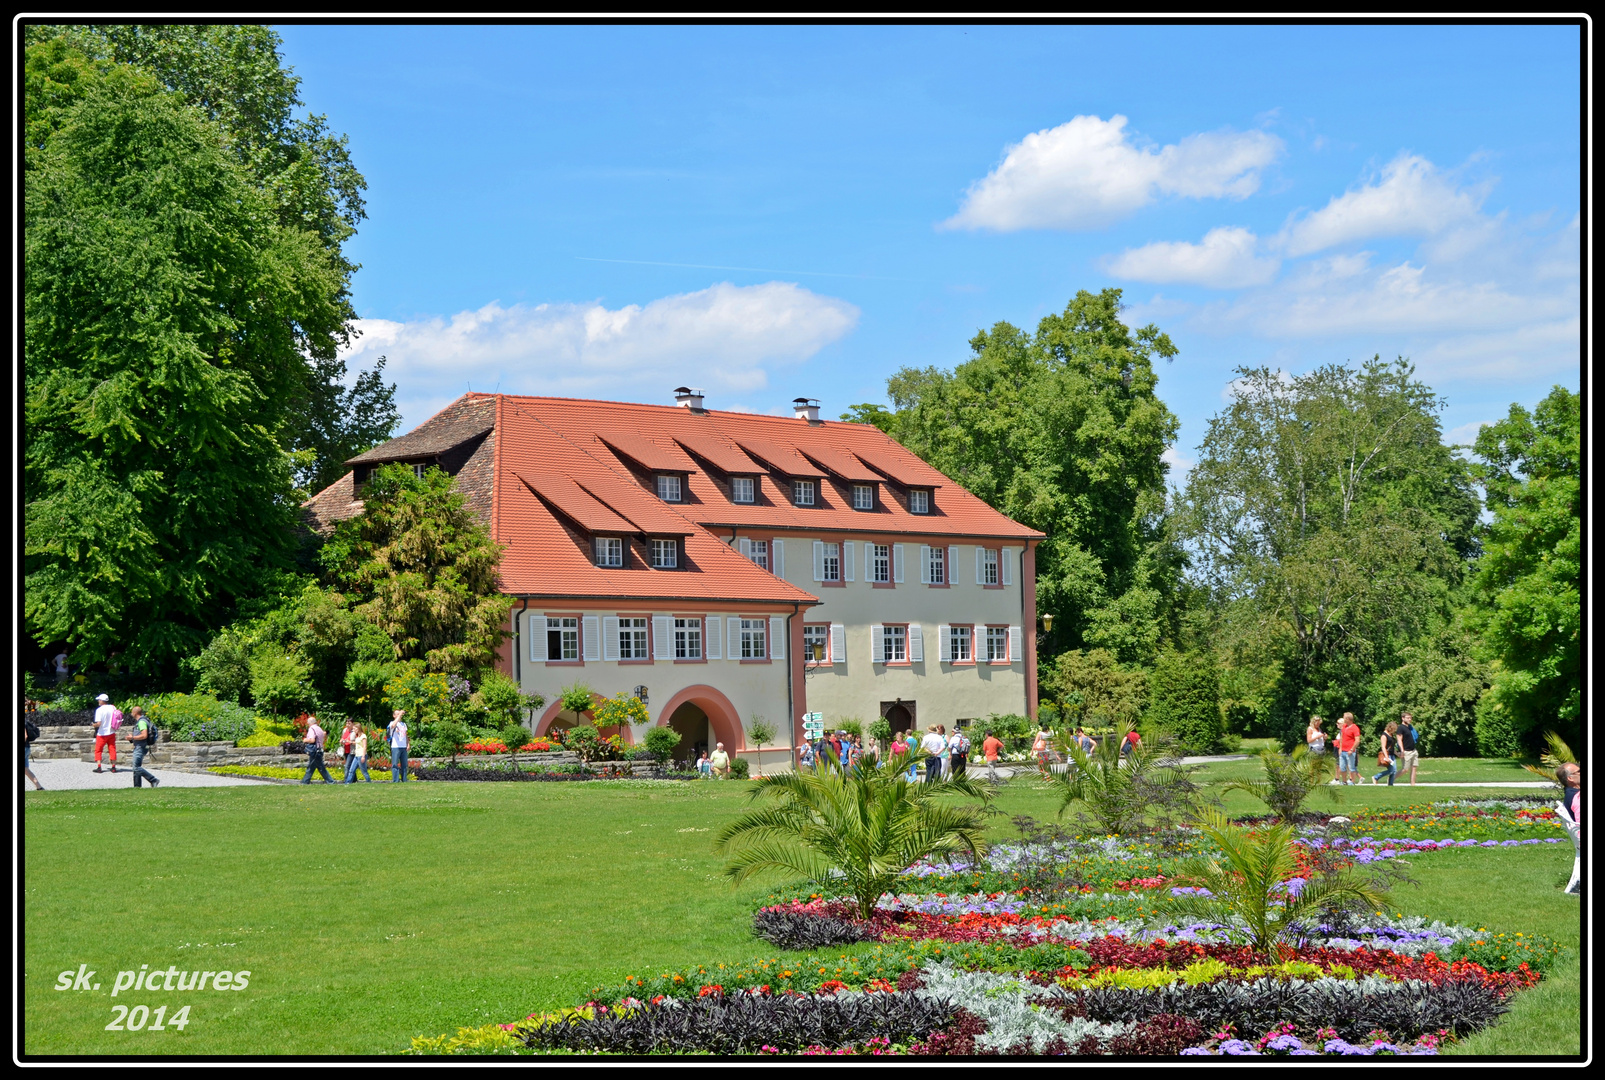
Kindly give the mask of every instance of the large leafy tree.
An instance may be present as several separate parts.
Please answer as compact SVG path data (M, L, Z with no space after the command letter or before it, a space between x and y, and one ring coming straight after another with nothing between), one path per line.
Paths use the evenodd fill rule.
M58 45L50 66L72 84L35 110L43 141L29 148L25 208L25 618L35 639L71 641L86 661L120 650L134 666L161 666L199 647L236 605L288 558L294 520L289 457L278 440L292 402L305 391L307 355L333 355L345 326L341 271L314 230L288 224L232 150L228 137L205 116L136 68L76 61Z
M1441 441L1439 400L1403 360L1388 365L1376 358L1356 368L1332 364L1294 378L1268 369L1239 369L1231 405L1212 420L1185 493L1183 520L1200 578L1221 616L1221 642L1259 658L1280 653L1279 685L1273 699L1271 725L1291 746L1309 712L1328 714L1364 707L1359 695L1377 672L1389 668L1399 653L1447 614L1451 590L1474 551L1478 503L1466 467Z
M897 413L857 405L850 418L876 424L998 510L1048 535L1036 552L1038 609L1055 617L1050 648L1108 647L1126 662L1150 658L1158 643L1178 565L1161 532L1166 466L1160 456L1177 434L1178 422L1155 394L1154 357L1171 358L1176 351L1169 338L1152 325L1133 331L1120 321L1121 290L1111 288L1100 293L1079 292L1062 313L1041 319L1034 335L1002 321L971 340L972 358L951 371L902 369L887 384Z
M1528 746L1536 745L1536 732L1552 727L1573 740L1580 731L1580 568L1580 396L1557 386L1532 412L1513 404L1506 419L1481 429L1475 444L1477 478L1483 485L1492 521L1487 527L1475 585L1484 603L1471 616L1498 662L1486 729L1509 732ZM1503 744L1488 749L1509 753L1516 748Z
M408 466L394 465L374 470L363 491L365 513L340 524L320 554L334 584L353 601L352 609L391 638L397 660L423 660L435 673L476 674L493 667L497 650L507 635L512 598L497 590L497 572L501 551L444 472L431 468L420 479Z

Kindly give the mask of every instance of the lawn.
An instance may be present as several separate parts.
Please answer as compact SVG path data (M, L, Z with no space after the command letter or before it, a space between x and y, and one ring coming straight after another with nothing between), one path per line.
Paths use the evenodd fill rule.
M738 807L745 784L623 782L590 784L433 784L50 792L27 796L25 822L25 1052L31 1054L392 1054L411 1039L581 1001L592 986L653 969L739 960L775 951L749 935L750 912L767 885L734 889L722 879L710 836ZM1400 893L1399 909L1550 935L1577 946L1577 900L1557 893L1570 868L1570 847L1441 852L1414 860L1420 886ZM112 977L139 967L251 971L246 991L123 992L114 1003L193 1007L183 1032L111 1032ZM1503 1023L1467 1044L1488 1053L1554 1053L1577 1047L1579 984L1575 967L1517 1001L1522 1023ZM1003 789L993 834L1010 837L1009 814L1054 815L1058 799L1040 783L1022 780ZM1426 793L1370 788L1346 792L1346 805L1405 805ZM60 971L94 969L101 991L53 990Z

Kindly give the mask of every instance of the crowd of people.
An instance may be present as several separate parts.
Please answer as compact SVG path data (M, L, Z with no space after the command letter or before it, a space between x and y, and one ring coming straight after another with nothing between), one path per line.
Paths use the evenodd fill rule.
M343 764L343 784L356 783L359 771L364 781L372 783L368 767L369 740L365 728L357 720L346 720L340 734L338 752ZM301 783L310 784L315 773L321 776L324 783L334 782L328 771L325 760L328 732L323 729L314 714L306 714L307 729L302 741L308 761ZM386 731L386 740L391 750L391 782L406 782L408 778L409 730L404 718L405 710L395 709Z
M1380 769L1369 778L1372 786L1386 776L1387 786L1394 786L1395 779L1403 772L1407 772L1411 786L1415 786L1419 764L1418 735L1411 712L1403 712L1399 721L1388 721L1377 737L1376 762ZM1335 776L1329 783L1348 787L1362 783L1358 762L1364 745L1363 732L1352 712L1344 712L1333 744L1336 750ZM1328 749L1327 735L1323 728L1324 718L1312 714L1305 735L1305 741L1309 754L1324 757Z

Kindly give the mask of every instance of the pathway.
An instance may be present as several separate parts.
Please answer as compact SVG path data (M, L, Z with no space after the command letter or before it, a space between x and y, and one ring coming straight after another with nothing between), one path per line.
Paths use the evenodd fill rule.
M32 770L46 790L76 790L110 788L132 788L131 759L119 763L119 771L114 774L108 771L96 774L92 763L69 759L33 761ZM160 781L162 787L184 787L245 786L261 782L250 778L186 772L162 768L148 769ZM21 777L21 783L30 793L34 790L25 777Z

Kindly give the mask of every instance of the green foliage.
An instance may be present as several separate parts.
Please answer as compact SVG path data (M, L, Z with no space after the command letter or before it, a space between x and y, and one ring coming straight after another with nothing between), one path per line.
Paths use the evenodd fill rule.
M334 581L357 601L353 609L394 641L398 658L424 660L432 670L460 674L476 673L493 667L497 650L507 635L512 599L498 590L496 574L501 550L468 508L465 496L453 489L451 477L433 467L418 479L407 465L390 465L373 470L364 490L364 514L339 524L320 556Z
M681 741L681 734L671 728L663 726L654 726L648 730L644 738L645 748L652 752L656 760L661 764L667 762Z
M848 412L839 415L839 419L846 422L863 423L876 427L895 436L895 429L897 422L896 415L879 404L871 403L863 403L850 406Z
M1540 934L1490 931L1478 938L1459 940L1443 958L1451 962L1465 960L1477 964L1490 971L1506 972L1515 971L1523 964L1537 972L1548 972L1565 950L1554 939Z
M274 713L288 714L312 704L313 697L308 679L309 665L299 656L287 653L275 646L265 646L255 651L250 660L251 683L250 688L253 701Z
M563 741L564 748L578 754L582 763L600 760L607 751L597 729L589 725L580 725L570 729Z
M1152 729L1173 734L1186 754L1209 754L1219 750L1224 732L1220 698L1219 672L1212 651L1187 654L1168 650L1160 655L1149 681L1150 701L1145 718Z
M420 725L443 715L447 707L450 689L446 677L440 674L427 672L420 661L412 661L401 665L382 691L388 708L405 710L405 719L411 724Z
M1525 746L1535 743L1538 729L1556 723L1568 738L1580 734L1581 619L1580 614L1580 397L1557 385L1532 413L1515 404L1505 419L1480 429L1475 449L1482 462L1472 470L1484 488L1492 521L1487 527L1475 584L1483 603L1471 616L1499 663L1494 673L1487 728L1510 731Z
M729 856L725 872L736 883L767 871L824 882L834 869L845 876L831 885L855 899L863 916L868 917L882 893L896 888L900 873L919 859L964 854L976 857L982 848L988 789L972 780L948 778L934 783L909 782L906 777L907 762L923 760L923 755L873 766L866 762L855 772L828 770L794 772L757 779L751 797L758 806L725 826L717 836L716 849ZM982 806L953 803L954 795L979 800Z
M165 741L232 741L246 738L257 729L257 718L252 712L232 702L222 701L210 694L169 694L152 699L145 706L148 717L162 731Z
M1234 780L1223 785L1221 791L1242 791L1261 801L1283 822L1295 825L1304 803L1312 792L1318 789L1324 791L1334 803L1340 801L1340 788L1327 783L1331 767L1330 758L1309 754L1307 747L1300 745L1288 755L1273 749L1263 750L1260 755L1265 777L1261 780Z
M457 755L465 744L472 740L473 734L467 725L458 720L444 719L428 724L424 729L424 738L430 745L433 756L450 756L453 766Z
M196 687L197 691L209 691L226 700L237 702L250 692L252 680L250 638L243 632L233 628L226 628L214 637L196 658L193 667L197 675Z
M1318 921L1320 915L1336 906L1364 905L1367 910L1383 910L1388 896L1373 884L1345 871L1310 878L1297 896L1289 896L1281 884L1299 872L1294 853L1295 832L1291 826L1282 823L1252 832L1234 825L1219 811L1205 808L1200 817L1200 830L1222 851L1222 859L1195 859L1185 863L1171 879L1171 885L1207 889L1213 896L1185 896L1172 899L1167 907L1174 915L1227 923L1239 920L1245 925L1253 950L1267 956L1276 944L1301 922Z
M1563 764L1578 764L1578 759L1567 743L1554 731L1545 732L1546 749L1540 756L1540 765L1523 764L1524 769L1553 783L1558 787L1564 787L1557 774L1559 767Z
M1090 755L1072 740L1060 737L1058 748L1069 756L1071 767L1064 773L1054 773L1052 781L1061 797L1060 816L1074 804L1081 803L1086 826L1100 835L1134 836L1155 831L1191 815L1195 791L1190 769L1180 764L1167 737L1155 734L1144 739L1130 752L1122 756L1121 747L1132 726L1119 723L1111 735L1100 740Z
M749 743L761 752L763 746L773 744L777 736L776 728L760 715L754 715L747 728L747 739ZM863 729L860 723L860 735ZM758 773L761 775L761 766Z
M560 694L560 701L562 710L572 713L577 721L587 711L592 710L595 693L591 686L581 683L576 683L568 687L563 688Z
M626 692L620 693L596 706L593 714L597 728L605 727L639 725L651 723L650 711L637 697Z
M505 727L508 721L519 725L523 711L543 707L546 699L540 694L525 695L515 681L501 672L492 670L483 675L475 695L477 702L498 725Z
M861 720L854 717L840 719L834 729L862 739L864 734L864 726Z
M870 723L868 730L869 735L880 743L884 744L892 737L892 731L889 721L883 717L879 717Z
M1477 748L1476 721L1479 702L1491 684L1492 667L1477 655L1478 641L1462 629L1450 625L1433 637L1401 650L1401 665L1378 676L1372 684L1369 702L1370 716L1385 720L1397 719L1402 712L1411 711L1421 753L1433 756L1474 756Z
M741 780L749 779L750 763L746 758L732 755L730 763L730 774L732 779Z
M1175 437L1179 423L1155 394L1154 357L1171 358L1177 351L1168 337L1152 325L1133 331L1120 321L1121 290L1109 288L1099 293L1078 292L1061 314L1043 317L1033 335L1002 321L971 339L972 358L952 371L902 369L887 382L897 412L892 419L860 406L851 418L876 424L997 510L1048 535L1036 551L1037 604L1055 623L1044 650L1102 645L1128 663L1147 660L1165 627L1178 561L1163 531L1165 465L1160 456Z
M986 731L990 730L1001 740L1029 738L1036 729L1028 717L1020 714L1003 714L991 713L984 722L980 722L975 726L983 736Z
M1062 704L1061 714L1065 723L1101 728L1123 725L1134 727L1147 706L1148 692L1148 676L1144 670L1121 665L1115 653L1105 649L1070 650L1058 656L1043 678L1043 689Z

